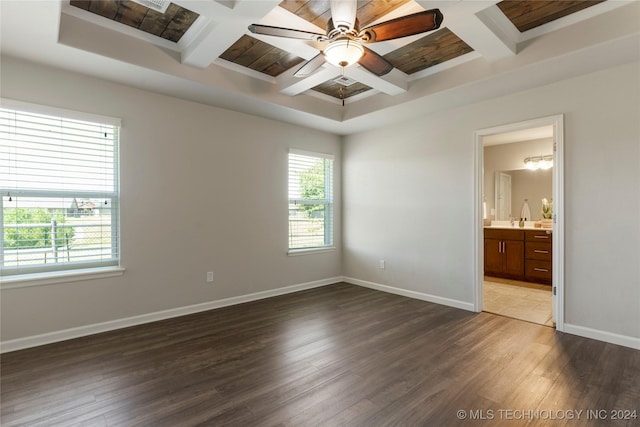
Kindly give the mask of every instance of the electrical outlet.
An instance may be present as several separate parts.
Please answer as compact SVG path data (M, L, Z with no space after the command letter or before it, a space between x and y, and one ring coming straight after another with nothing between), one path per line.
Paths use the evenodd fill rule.
M212 272L207 272L206 277L206 281L209 282L213 282L214 280L214 273Z
M379 260L379 268L381 269L385 269L385 260Z

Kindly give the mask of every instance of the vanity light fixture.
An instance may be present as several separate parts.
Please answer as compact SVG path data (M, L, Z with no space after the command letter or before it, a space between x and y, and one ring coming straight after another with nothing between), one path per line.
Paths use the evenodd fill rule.
M548 155L544 156L536 156L528 157L524 159L525 167L530 170L536 170L541 169L545 170L550 169L553 165L553 155Z

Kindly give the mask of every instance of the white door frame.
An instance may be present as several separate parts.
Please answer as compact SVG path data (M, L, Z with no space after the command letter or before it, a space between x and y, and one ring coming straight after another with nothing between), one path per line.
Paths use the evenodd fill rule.
M483 137L490 135L552 125L553 129L554 151L554 161L552 177L553 183L553 208L552 263L553 317L558 331L564 331L564 186L564 165L563 156L564 134L564 114L559 114L551 116L479 130L474 133L475 143L474 232L474 269L475 275L474 298L474 311L481 312L483 308L484 254L483 221L484 166L483 149Z

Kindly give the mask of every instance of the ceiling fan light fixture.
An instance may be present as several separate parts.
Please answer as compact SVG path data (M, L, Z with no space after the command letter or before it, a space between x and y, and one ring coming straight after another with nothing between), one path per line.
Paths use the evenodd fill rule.
M344 39L339 39L330 43L323 51L326 61L336 66L343 67L347 67L357 63L364 54L364 49L361 44L351 39L346 38Z

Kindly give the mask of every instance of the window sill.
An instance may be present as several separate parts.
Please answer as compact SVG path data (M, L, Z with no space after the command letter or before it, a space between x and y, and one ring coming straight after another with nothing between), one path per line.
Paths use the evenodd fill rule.
M335 251L336 248L332 246L332 247L313 248L305 249L292 249L288 251L288 256L297 256L315 254Z
M27 287L88 280L120 276L124 274L125 268L119 267L104 267L100 268L83 269L57 272L27 274L4 277L0 277L0 289L7 289Z

